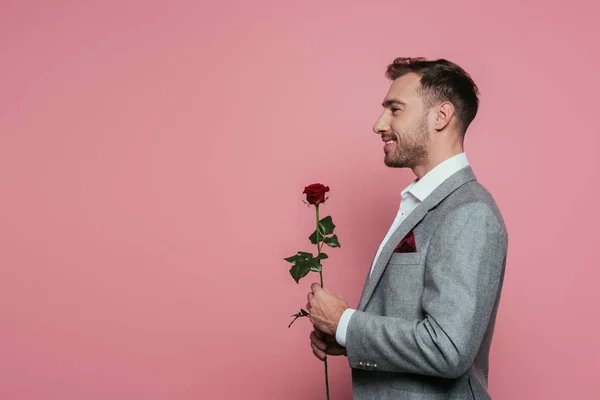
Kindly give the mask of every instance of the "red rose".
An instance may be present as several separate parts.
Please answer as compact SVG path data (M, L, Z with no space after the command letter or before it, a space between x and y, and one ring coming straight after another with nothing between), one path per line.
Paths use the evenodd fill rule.
M325 193L330 190L328 186L325 186L319 183L315 183L308 186L304 188L303 194L306 194L307 201L311 204L316 204L317 202L321 203L325 202Z

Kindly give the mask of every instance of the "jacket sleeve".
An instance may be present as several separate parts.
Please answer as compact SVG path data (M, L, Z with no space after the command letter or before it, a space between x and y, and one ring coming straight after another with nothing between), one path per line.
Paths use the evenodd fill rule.
M467 203L451 211L438 226L432 237L426 254L424 284L421 302L424 318L420 320L409 320L396 317L376 315L361 311L354 312L348 323L346 345L348 360L351 367L358 368L358 362L376 364L375 370L411 373L451 378L461 376L470 368L477 354L485 333L502 284L508 240L506 231L488 206L483 203Z

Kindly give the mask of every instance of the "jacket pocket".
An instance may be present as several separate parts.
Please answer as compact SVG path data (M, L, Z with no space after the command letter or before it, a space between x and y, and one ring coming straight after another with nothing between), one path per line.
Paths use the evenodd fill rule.
M421 253L419 252L409 252L405 253L394 253L393 252L388 264L400 265L420 264Z

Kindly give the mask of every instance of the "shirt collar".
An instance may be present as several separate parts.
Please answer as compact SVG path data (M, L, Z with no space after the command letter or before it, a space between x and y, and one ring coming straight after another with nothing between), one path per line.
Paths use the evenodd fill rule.
M423 201L428 196L441 184L452 175L461 169L469 165L466 154L463 152L447 159L435 167L420 179L412 182L407 188L402 191L402 195L408 192L415 196L419 201Z

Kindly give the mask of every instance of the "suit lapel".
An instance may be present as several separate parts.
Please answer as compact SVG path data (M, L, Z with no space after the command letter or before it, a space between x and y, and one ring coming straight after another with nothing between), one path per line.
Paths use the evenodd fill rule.
M422 202L416 207L394 232L384 246L376 263L373 268L372 276L367 276L359 304L358 310L364 310L374 291L386 267L396 245L425 217L429 210L436 206L445 198L465 183L476 179L476 178L471 168L468 166L456 172L447 179L439 186Z

